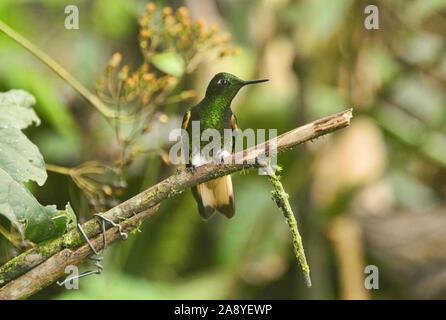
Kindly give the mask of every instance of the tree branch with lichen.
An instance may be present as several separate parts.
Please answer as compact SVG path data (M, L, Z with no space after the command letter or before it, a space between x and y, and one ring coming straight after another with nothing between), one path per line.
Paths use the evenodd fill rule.
M77 265L93 254L88 244L85 244L74 250L67 248L60 251L22 276L4 286L0 291L0 300L12 300L25 298L46 287L55 281L64 274L66 267L70 265ZM138 230L140 223L157 211L159 205L155 206L136 215L126 220L121 223L122 232L128 233L134 230ZM112 227L106 231L107 246L108 245L120 239L120 233L117 227ZM101 234L90 240L90 241L97 251L103 249L104 236Z
M177 173L104 213L103 216L117 223L124 224L137 215L156 206L163 201L180 193L189 188L213 179L246 169L263 167L259 160L267 156L272 144L276 147L277 152L288 150L297 145L345 127L349 126L352 115L352 108L344 111L315 121L292 130L258 145L231 155L221 163L211 163L198 167L194 171L179 169ZM56 280L55 275L62 275L66 264L47 262L61 259L65 262L70 256L67 252L75 252L86 245L85 240L80 232L76 229L50 242L31 249L12 259L0 267L0 298L12 298L16 299L25 298L42 289ZM81 225L89 239L96 238L101 234L101 222L94 218ZM293 235L293 242L297 254L304 251L296 241L298 233ZM81 259L75 259L74 263L79 263L93 253L90 248L84 248L88 254L83 254ZM294 224L288 210L285 215L290 219L288 223ZM48 274L44 266L51 265L51 274ZM12 291L20 289L21 294L12 295ZM299 258L302 266L306 265L301 254ZM293 224L292 230L297 231L297 225Z

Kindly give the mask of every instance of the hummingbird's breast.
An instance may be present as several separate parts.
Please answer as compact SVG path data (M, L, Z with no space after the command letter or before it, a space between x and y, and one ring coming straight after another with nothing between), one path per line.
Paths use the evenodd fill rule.
M201 127L201 131L208 129L215 129L222 133L224 129L231 129L231 122L230 124L231 113L227 112L223 112L216 110L211 110L200 120L202 120L200 124L202 128Z
M189 124L186 129L189 135L189 148L190 152L189 156L193 166L198 166L210 161L210 157L218 156L219 152L214 154L215 143L219 144L222 148L225 148L227 143L227 138L232 139L232 132L228 137L228 132L224 133L226 128L232 130L231 120L232 112L229 104L223 105L224 104L209 103L206 99L190 109L190 115ZM200 125L200 141L198 145L194 145L194 136L197 132L197 121ZM204 156L200 153L209 145L213 147L207 151L211 153ZM206 132L205 136L203 132L209 129L215 129L219 134L212 132ZM200 150L197 149L199 144Z
M224 145L225 129L232 129L231 122L232 111L229 106L224 108L217 106L208 105L204 105L201 102L200 104L192 108L191 109L190 125L188 126L187 130L189 134L189 143L193 142L192 141L192 137L193 127L198 120L200 124L200 136L201 138L204 130L210 129L214 129L218 131L220 135L220 139L222 147ZM202 148L208 144L209 140L200 138L200 145ZM212 142L214 139L212 137Z
M198 105L191 110L191 121L200 121L200 131L202 132L207 129L214 129L218 130L222 135L224 130L225 129L231 129L231 118L232 112L230 106L227 104L223 105L215 102L209 102L205 103L204 101Z

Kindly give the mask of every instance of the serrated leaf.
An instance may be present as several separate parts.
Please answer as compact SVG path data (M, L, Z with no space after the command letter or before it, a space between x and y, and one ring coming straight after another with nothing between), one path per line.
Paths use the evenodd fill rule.
M65 210L58 211L55 205L43 207L21 183L16 181L4 170L0 168L0 214L7 218L11 223L20 233L22 237L36 243L51 239L57 237L76 224L76 218L70 205L68 203Z
M151 62L155 67L164 72L171 75L179 77L184 73L185 67L185 63L182 57L178 54L174 52L165 52L156 55L152 57Z
M25 182L29 180L35 180L40 186L46 181L47 175L43 158L38 148L20 131L33 123L40 124L40 120L32 108L35 101L34 97L25 91L21 90L11 90L4 93L0 93L0 167L10 174L12 178L20 182Z

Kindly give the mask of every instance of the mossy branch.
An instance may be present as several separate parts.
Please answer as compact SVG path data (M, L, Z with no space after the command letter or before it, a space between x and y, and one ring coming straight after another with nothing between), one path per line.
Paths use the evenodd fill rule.
M307 263L303 246L302 239L298 230L297 223L290 205L288 200L289 196L285 191L279 177L268 167L267 171L269 179L273 186L272 197L283 214L290 229L292 235L294 251L295 254L304 276L304 281L307 287L311 287L310 269Z
M0 300L10 300L23 299L46 287L55 281L60 277L64 275L65 268L70 265L77 265L89 257L93 253L87 243L75 250L66 248L60 251L24 275L9 283L0 290ZM138 228L141 222L157 211L159 204L147 210L142 212L126 220L121 223L122 232L128 233ZM107 230L106 235L107 245L108 245L122 238L117 226ZM103 248L103 233L89 240L98 252Z
M269 153L270 145L275 145L278 152L288 150L297 145L342 128L349 126L352 115L352 108L344 111L318 120L292 130L258 145L229 156L221 163L210 163L199 167L192 171L181 169L175 174L102 214L107 218L117 223L121 223L140 213L153 207L163 201L180 193L189 188L213 179L246 169L265 166L260 161ZM0 286L4 286L0 290L0 296L9 297L10 293L18 283L19 279L25 279L28 287L35 289L27 291L27 295L21 296L15 296L16 299L31 295L44 287L34 285L39 277L32 274L36 267L64 249L75 250L86 243L79 231L76 229L48 243L31 249L12 259L0 268ZM91 219L82 225L86 234L90 239L98 236L101 231L101 223L96 219ZM51 282L45 282L46 286ZM6 286L8 282L12 283Z

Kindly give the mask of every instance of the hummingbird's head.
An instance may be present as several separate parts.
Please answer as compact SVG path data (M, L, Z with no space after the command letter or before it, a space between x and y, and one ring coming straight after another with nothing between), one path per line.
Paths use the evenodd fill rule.
M247 81L242 80L235 76L231 74L222 72L215 75L208 85L206 92L206 97L220 97L224 98L230 102L235 96L242 87L246 85L268 81L268 79L255 80Z

